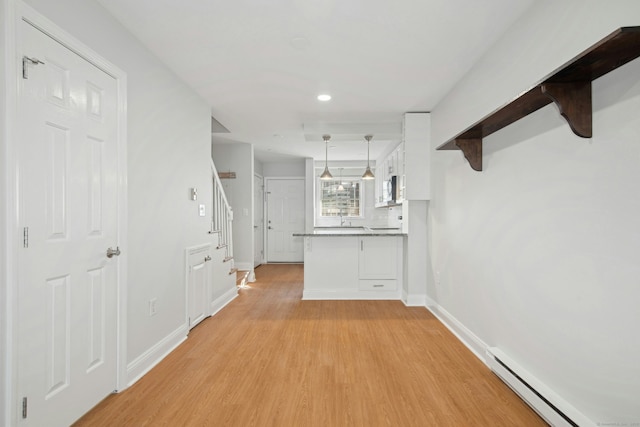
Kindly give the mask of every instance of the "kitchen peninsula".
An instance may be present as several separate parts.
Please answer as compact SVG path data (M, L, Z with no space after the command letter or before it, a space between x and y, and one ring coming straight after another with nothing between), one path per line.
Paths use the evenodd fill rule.
M304 237L304 286L303 299L401 299L403 278L403 245L406 234L395 228L343 227L318 227L311 233L293 234Z

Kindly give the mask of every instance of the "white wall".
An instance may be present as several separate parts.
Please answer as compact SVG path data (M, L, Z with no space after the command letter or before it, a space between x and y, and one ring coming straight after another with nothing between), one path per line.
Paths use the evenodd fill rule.
M211 151L215 165L219 172L231 171L236 173L236 179L223 179L222 182L227 198L233 209L233 245L235 266L241 270L253 270L254 254L253 210L254 160L253 145L245 143L219 143L213 142Z
M264 176L263 163L259 161L254 158L254 174L261 175L259 176Z
M305 177L305 159L301 159L299 160L295 160L279 162L263 162L263 177Z
M208 242L209 217L199 217L197 204L202 203L211 209L212 190L209 165L210 141L210 110L208 105L149 52L94 1L80 0L27 0L28 4L105 58L127 73L128 81L128 247L122 247L128 258L128 329L127 356L129 372L132 376L141 373L160 357L169 345L186 336L184 253L186 247ZM157 298L157 315L148 317L148 300ZM191 186L199 189L199 200L195 203L188 198Z
M435 279L427 294L487 345L498 347L595 423L636 423L640 421L639 393L640 387L640 309L640 262L640 199L636 183L640 182L640 63L639 59L593 82L593 139L577 138L552 104L485 139L484 172L473 172L460 152L433 152L432 201L429 208L430 244ZM550 72L620 26L637 25L640 21L640 3L635 0L610 2L570 0L536 2L533 8L507 33L432 112L434 148L545 77Z
M8 265L7 258L9 243L8 216L9 218L8 204L4 202L8 196L8 174L9 168L7 162L8 138L6 122L6 85L7 79L5 70L6 58L6 29L4 24L0 33L0 83L0 121L0 197L2 201L0 212L0 321L0 424L7 425L9 421L8 416L9 410L6 406L7 392L10 386L8 382L9 378L8 359L7 360L9 346L8 339L9 334L7 313L10 313L9 306L7 272ZM0 0L0 22L4 23L7 5L4 0Z

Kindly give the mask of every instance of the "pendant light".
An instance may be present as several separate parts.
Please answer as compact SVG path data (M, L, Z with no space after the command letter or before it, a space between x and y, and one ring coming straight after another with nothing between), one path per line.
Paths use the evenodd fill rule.
M329 171L328 166L328 144L330 137L330 135L323 135L323 139L325 142L325 168L323 172L320 177L320 179L324 180L328 180L333 179L333 177Z
M369 154L370 142L373 137L373 135L367 135L364 137L367 142L367 166L365 171L362 177L363 180L370 180L375 178L374 174L373 173L370 168L369 159Z

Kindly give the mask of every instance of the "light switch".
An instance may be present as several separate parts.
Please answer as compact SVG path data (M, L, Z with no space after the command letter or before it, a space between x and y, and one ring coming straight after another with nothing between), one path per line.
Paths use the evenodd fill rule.
M199 207L199 216L204 217L205 215L205 206L204 204L200 204Z
M191 188L191 200L196 201L197 199L197 188L193 187L195 188Z

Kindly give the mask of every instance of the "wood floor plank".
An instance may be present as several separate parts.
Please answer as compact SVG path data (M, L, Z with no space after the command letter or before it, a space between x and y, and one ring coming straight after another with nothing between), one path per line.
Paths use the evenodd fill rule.
M400 301L302 301L303 265L263 265L256 272L258 281L241 290L238 297L213 317L205 320L192 331L186 341L133 386L119 394L110 396L77 422L76 426L430 426L546 426L545 422L494 375L425 308L405 307Z

